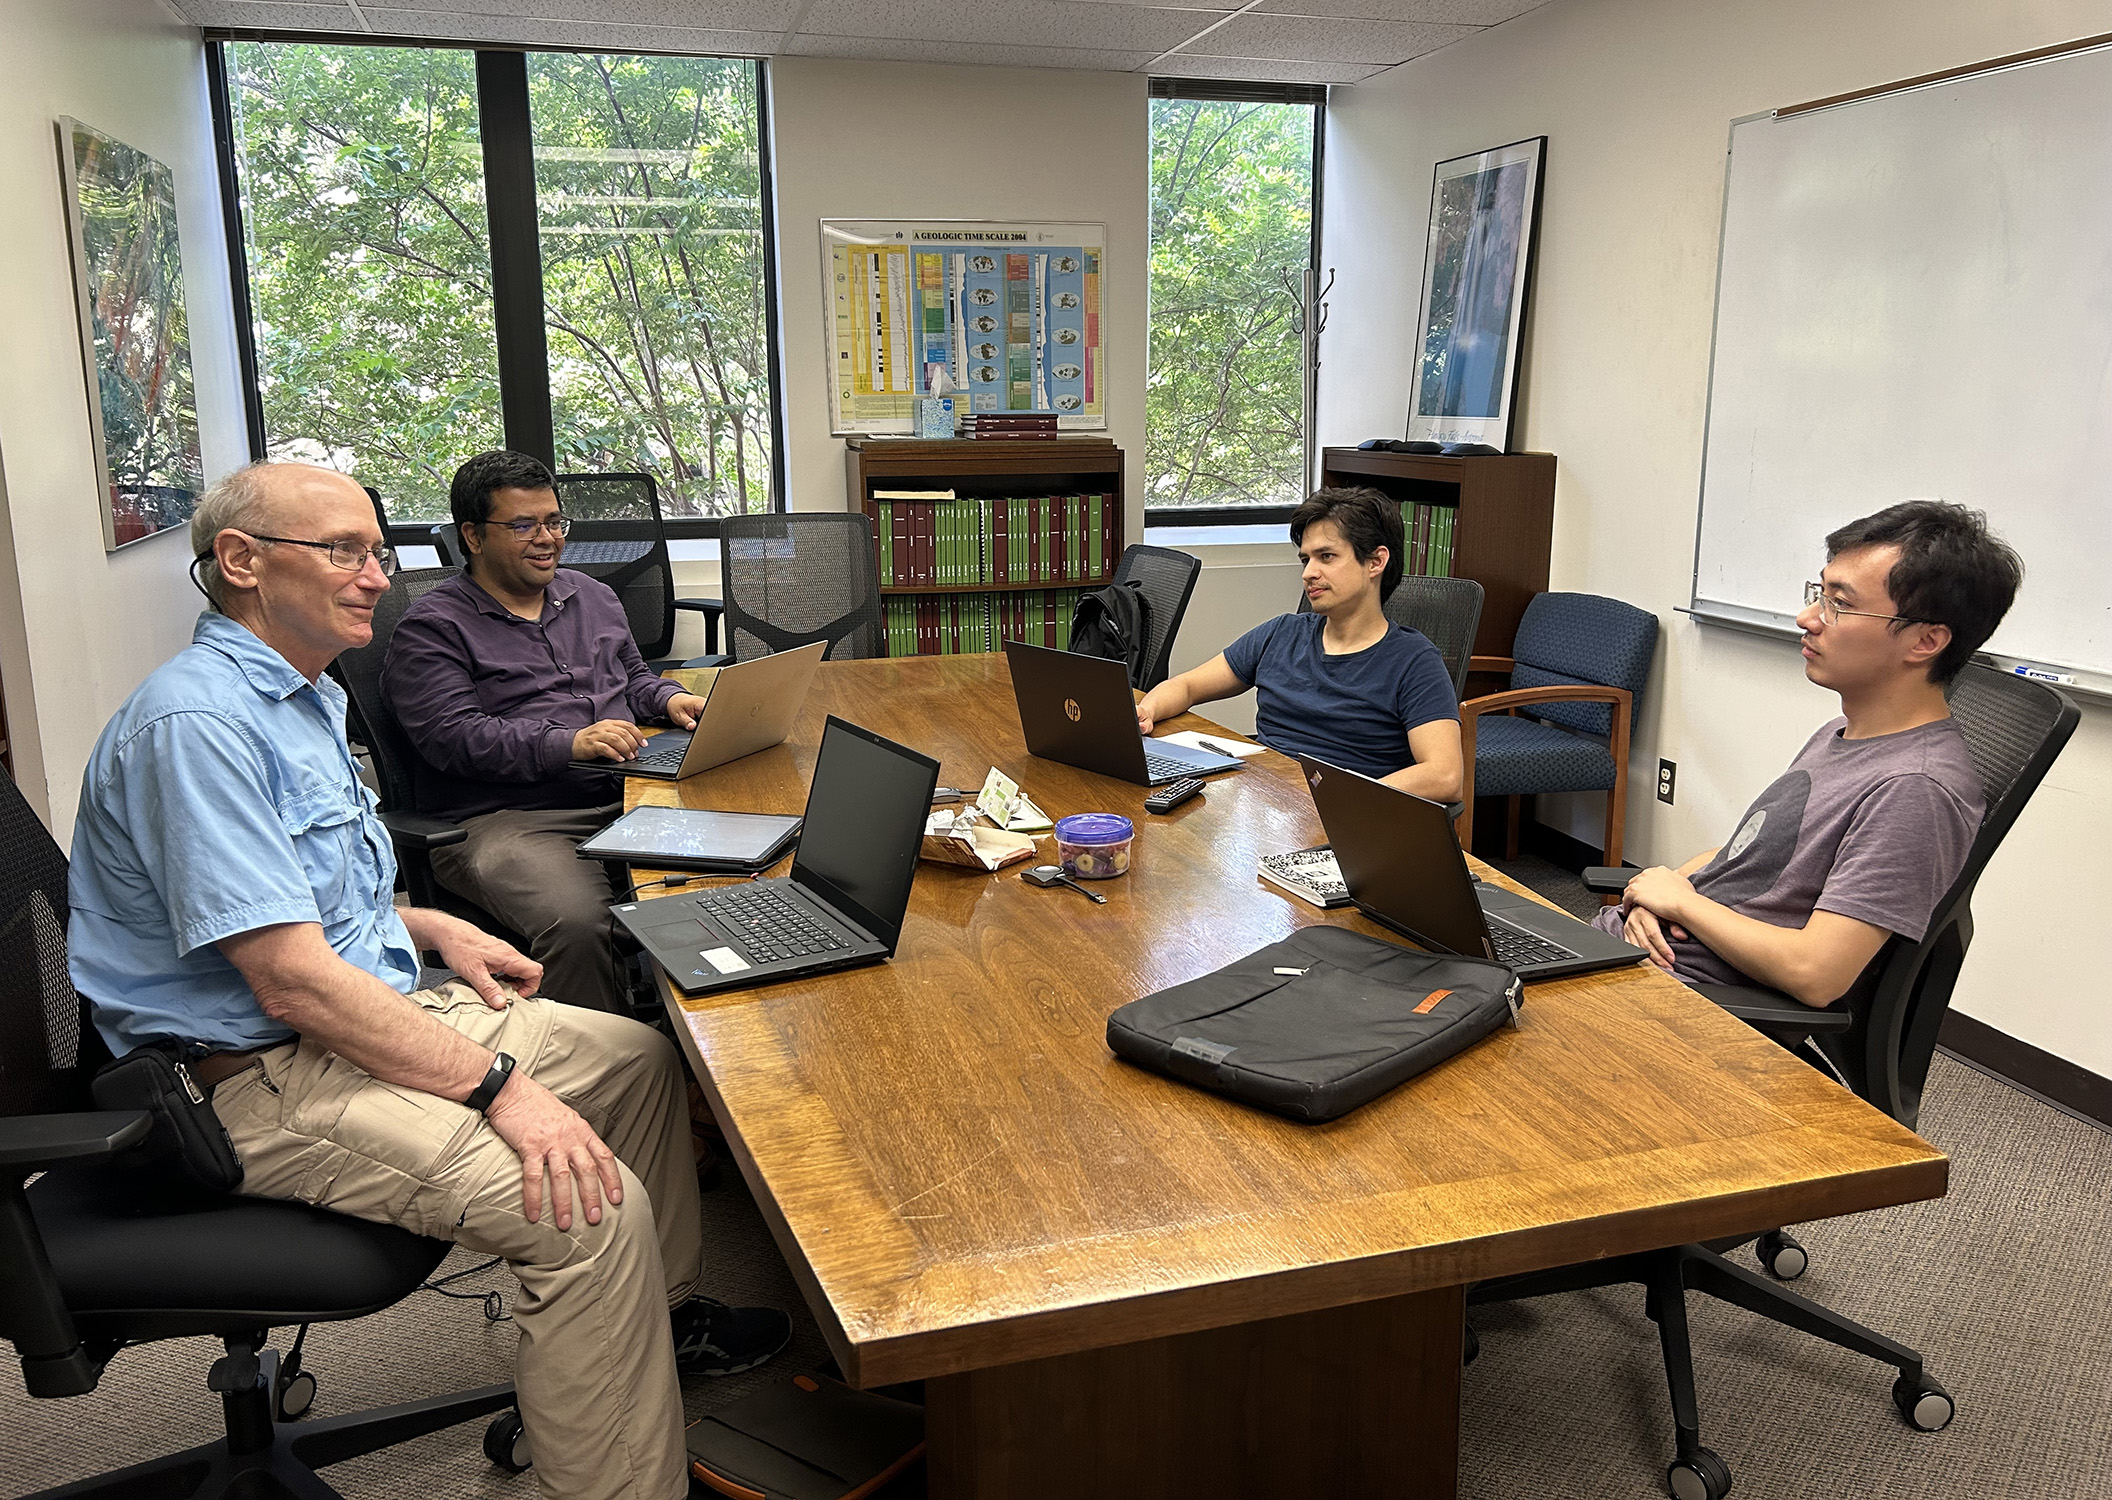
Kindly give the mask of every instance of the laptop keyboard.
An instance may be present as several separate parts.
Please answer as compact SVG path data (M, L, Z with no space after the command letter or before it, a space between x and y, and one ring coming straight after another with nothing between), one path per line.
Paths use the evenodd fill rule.
M847 949L852 945L770 885L740 885L698 899L698 907L739 937L751 962L759 964L801 958Z
M1580 957L1575 951L1499 917L1491 915L1486 918L1497 960L1514 969L1531 964L1552 962Z
M680 769L688 748L688 742L656 750L650 750L635 757L635 763L641 766L673 770Z
M1182 761L1147 751L1145 755L1147 774L1152 780L1179 778L1194 774L1195 768Z

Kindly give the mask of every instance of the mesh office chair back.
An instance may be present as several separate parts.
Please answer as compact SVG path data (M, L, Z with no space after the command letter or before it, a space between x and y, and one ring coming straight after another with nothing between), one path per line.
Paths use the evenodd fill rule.
M108 1054L97 1037L83 1029L82 1002L70 983L66 959L66 928L69 912L66 859L10 777L0 776L0 917L0 1117L91 1110L87 1080Z
M1811 1036L1857 1094L1913 1129L1941 1023L1973 933L1970 900L1979 877L2075 729L2080 717L2076 704L2057 690L1972 662L1954 679L1949 695L1952 712L1982 776L1986 812L1960 875L1938 906L1920 943L1893 937L1845 1000L1854 1020L1848 1030Z
M1117 585L1135 581L1148 602L1147 640L1138 677L1132 685L1141 690L1148 690L1167 680L1172 649L1201 568L1201 560L1189 552L1139 544L1124 549L1113 578Z
M825 659L875 658L886 654L873 531L869 519L860 512L733 516L721 522L720 536L726 646L738 662L820 641L827 644Z
M611 588L620 597L641 655L649 661L665 658L672 647L675 629L674 579L655 480L647 474L562 474L554 477L560 508L572 521L560 565L588 574Z

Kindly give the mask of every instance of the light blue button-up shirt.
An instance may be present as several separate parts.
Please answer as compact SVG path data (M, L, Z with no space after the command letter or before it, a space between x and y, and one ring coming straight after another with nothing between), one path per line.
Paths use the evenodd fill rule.
M244 1050L291 1039L292 1030L266 1016L243 977L213 945L230 936L277 924L317 922L340 957L407 994L416 987L416 950L391 900L397 866L372 793L359 780L345 739L346 695L329 677L312 685L272 648L234 620L207 611L196 622L193 643L149 676L106 726L85 769L70 868L70 972L75 987L92 1002L97 1029L119 1056L154 1038L199 1042L218 1050Z

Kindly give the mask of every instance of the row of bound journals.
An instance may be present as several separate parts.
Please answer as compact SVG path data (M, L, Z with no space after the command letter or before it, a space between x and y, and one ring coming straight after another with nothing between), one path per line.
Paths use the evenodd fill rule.
M896 595L884 600L887 652L890 657L996 652L1002 640L1016 640L1056 649L1067 649L1075 610L1082 589L1021 591L1007 594Z
M1105 578L1119 550L1120 508L1109 495L1042 495L1001 498L954 498L951 491L874 491L882 583L893 586L958 586L1099 581Z
M1403 572L1409 576L1452 577L1457 507L1405 502L1401 507L1406 555L1403 560Z

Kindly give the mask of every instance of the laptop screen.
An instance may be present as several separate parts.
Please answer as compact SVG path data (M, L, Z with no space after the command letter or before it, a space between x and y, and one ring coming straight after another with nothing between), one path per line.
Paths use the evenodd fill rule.
M939 771L939 762L831 715L821 739L792 876L874 932L892 949L899 935L910 894L923 831Z
M1419 942L1456 953L1485 957L1489 953L1486 923L1445 808L1366 777L1307 757L1299 759L1346 886L1362 911Z

